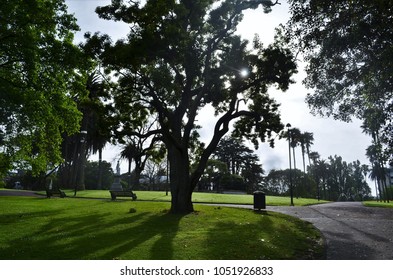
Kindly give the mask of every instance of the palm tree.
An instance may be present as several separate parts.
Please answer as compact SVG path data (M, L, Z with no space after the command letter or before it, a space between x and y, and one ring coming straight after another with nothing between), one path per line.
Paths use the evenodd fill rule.
M378 178L378 168L373 164L372 163L372 167L370 171L369 178L374 181L375 185L377 201L381 200L382 202L382 194L381 189L380 182Z
M369 173L371 171L369 166L365 164L362 164L361 166L361 170L363 174L365 181L367 181L367 176ZM378 197L378 193L377 186L375 183L376 197Z
M124 132L125 135L119 137L118 141L122 143L126 143L121 153L121 157L128 159L129 163L129 168L128 172L131 176L131 161L133 160L135 165L134 168L134 176L129 180L133 187L139 187L139 181L141 174L145 167L146 163L149 158L157 159L158 160L163 158L165 154L165 151L162 145L160 145L161 138L157 136L151 137L141 138L137 136L131 135L134 133L141 135L143 135L149 132L155 124L155 121L142 123L141 126L137 127L133 133L126 135L128 132ZM122 133L118 134L121 135Z
M286 131L285 131L281 134L280 138L286 138L289 142L289 144L292 149L293 156L294 168L295 172L293 173L295 177L296 175L296 161L295 148L300 144L301 134L300 130L297 128L293 128ZM293 178L293 181L296 181L296 178ZM298 197L298 192L296 192L296 196ZM291 126L289 124L288 128Z
M309 132L304 132L302 135L302 140L303 140L307 155L308 156L309 166L311 166L310 153L310 149L313 144L314 144L313 142L314 140L313 133ZM304 156L302 157L304 158ZM303 160L304 163L304 159Z
M112 122L109 116L109 107L105 105L102 99L106 99L110 98L109 90L107 88L106 84L102 78L102 76L99 72L95 71L89 75L86 88L89 92L88 100L85 105L87 116L87 130L88 134L87 141L87 145L94 155L98 152L99 156L99 173L97 185L97 189L102 189L102 151L111 138L111 132Z
M321 194L321 186L323 190L323 196L321 196L325 199L327 199L327 188L326 181L327 183L328 174L329 170L327 161L325 160L315 160L315 165L314 163L315 169L315 173L318 185L318 187L319 197Z
M313 164L316 165L316 161L320 159L320 154L317 152L310 152L308 157L309 157L310 160L312 160Z
M300 145L301 141L301 133L299 129L298 128L294 128L290 130L291 138L291 145L293 153L294 167L295 171L296 169L296 161L295 148Z
M131 140L127 145L126 144L120 154L121 158L127 159L128 161L128 174L129 178L128 183L128 188L130 188L131 184L131 169L132 161L136 155L136 145Z
M310 148L313 143L314 138L313 137L313 133L307 132L303 132L305 133L300 133L299 138L299 143L301 147L303 163L303 172L306 173L305 154L306 154L306 152L309 157L310 149ZM309 159L309 165L311 165L310 158Z
M296 164L295 149L301 142L301 133L299 129L297 128L293 128L286 131L285 131L281 134L280 138L284 138L290 141L290 145L292 149L294 164L294 169L296 169Z
M381 151L379 146L374 144L373 144L367 148L366 155L369 159L372 165L370 176L371 179L376 181L377 186L380 197L380 199L386 202L389 202L389 198L387 195L386 177L385 168L383 167L383 163L381 163L380 152Z
M382 196L384 201L389 202L388 191L386 183L386 173L384 168L386 161L386 156L383 152L383 146L380 137L381 124L385 122L384 117L380 109L370 107L365 110L364 114L364 118L362 128L363 128L363 132L372 136L372 145L367 148L366 154L370 161L372 165L372 170L371 172L374 179L376 180L381 198L382 200Z

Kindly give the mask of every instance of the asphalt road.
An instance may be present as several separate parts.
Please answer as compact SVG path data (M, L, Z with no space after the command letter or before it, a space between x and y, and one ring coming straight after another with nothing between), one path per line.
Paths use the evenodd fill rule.
M274 211L294 216L310 222L321 231L324 236L326 243L326 258L330 260L393 260L393 208L364 207L360 202L336 202L305 207L267 207L267 210Z

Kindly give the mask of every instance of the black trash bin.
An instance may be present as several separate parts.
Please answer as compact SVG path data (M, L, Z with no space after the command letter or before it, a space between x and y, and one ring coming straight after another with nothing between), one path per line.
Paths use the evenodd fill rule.
M260 191L256 191L253 193L254 197L254 209L260 210L262 209L266 209L266 197L265 193L264 193Z

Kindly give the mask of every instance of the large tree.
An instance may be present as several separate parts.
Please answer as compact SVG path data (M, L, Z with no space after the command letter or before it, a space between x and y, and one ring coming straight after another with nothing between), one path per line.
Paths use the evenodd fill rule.
M242 139L229 137L222 138L213 154L214 157L218 160L225 163L227 167L229 173L233 174L240 175L248 165L255 164L259 161L258 156L248 147L243 143Z
M311 166L310 151L311 145L313 145L314 137L313 138L313 133L309 132L303 132L301 135L301 146L303 162L303 169L304 173L306 173L305 160L305 153L307 153L309 164L309 166Z
M270 85L276 85L279 89L286 90L291 82L290 77L296 70L292 54L279 43L264 47L258 39L254 40L251 51L250 44L234 33L243 16L242 11L249 9L256 9L262 6L267 13L276 3L266 0L243 1L237 0L214 1L210 0L163 0L131 1L113 0L111 5L97 8L97 13L104 19L122 21L130 25L130 32L127 38L112 44L107 40L101 42L104 49L101 58L108 70L112 70L118 77L119 89L134 106L133 118L138 126L138 119L154 115L159 120L157 128L142 135L136 131L129 134L144 138L154 134L160 136L167 149L170 166L170 184L172 199L171 212L190 212L194 210L191 200L192 193L204 171L209 158L223 136L230 130L232 121L236 121L234 125L234 133L239 136L245 136L258 146L258 141L270 141L283 127L280 121L277 103L269 97L267 90ZM216 113L211 119L214 126L211 140L199 150L196 169L191 170L189 148L195 141L198 114L207 106L213 107ZM99 42L97 35L90 38L95 42Z
M242 139L231 137L225 137L221 139L221 140L213 154L214 158L223 163L225 163L226 168L226 172L232 175L236 175L241 176L246 184L246 191L250 193L258 189L260 185L263 180L262 175L265 174L261 164L259 164L259 157L248 147L244 143Z
M75 103L70 96L75 93L86 93L83 84L84 77L79 71L81 63L85 61L78 48L72 44L73 34L78 28L74 17L68 14L63 0L36 0L32 1L18 0L1 0L0 5L0 132L1 157L14 164L14 169L16 162L29 165L35 172L46 171L50 164L54 165L61 162L60 147L63 133L72 134L78 130L80 114Z
M101 189L103 177L102 153L107 143L109 143L112 137L113 117L112 118L113 110L112 105L107 103L111 98L109 83L101 73L97 70L89 74L87 81L87 89L89 94L84 105L88 116L87 127L87 147L93 154L98 153L98 163L99 169L97 181L97 189Z
M107 101L110 99L109 84L104 80L103 75L96 70L92 70L87 77L85 87L87 94L74 97L78 110L82 113L82 117L79 123L81 133L71 135L63 134L62 152L63 162L61 169L61 180L64 187L75 189L75 193L79 190L84 190L85 176L84 171L87 159L91 153L99 153L99 168L102 161L102 151L106 143L110 141L112 135L113 119L113 110L112 105ZM102 175L100 171L97 177L97 188L100 189L102 185Z
M354 0L350 1L344 0L289 0L291 17L287 27L289 37L303 55L306 63L307 63L305 85L312 90L307 97L307 101L314 113L333 117L340 120L349 121L353 116L364 120L368 118L367 114L368 110L378 111L378 129L381 134L381 141L384 145L384 151L392 156L393 138L393 47L393 2L389 0L380 0L368 1Z

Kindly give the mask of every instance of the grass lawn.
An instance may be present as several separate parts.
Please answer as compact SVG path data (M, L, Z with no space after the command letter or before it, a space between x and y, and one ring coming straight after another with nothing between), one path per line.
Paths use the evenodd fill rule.
M31 197L0 197L0 259L37 259L41 260L54 259L138 259L142 260L155 259L189 259L193 260L226 259L316 259L323 258L323 250L320 233L311 224L282 214L269 212L255 212L251 210L199 205L195 205L196 212L188 215L178 215L168 214L169 203L124 200L112 201L108 199L37 198Z
M393 202L391 201L388 203L384 202L370 201L365 201L362 203L366 206L373 207L378 207L393 208Z
M241 194L225 194L211 193L193 192L193 202L206 203L217 203L240 204L253 204L253 195ZM172 200L169 192L168 197L165 192L151 191L135 191L138 201L155 201L168 202ZM105 199L110 198L110 194L108 190L86 190L86 191L77 191L77 197L84 198L103 198ZM286 197L266 196L266 204L272 206L290 206L290 198ZM327 201L319 201L316 199L300 198L298 199L294 198L294 204L297 206L302 206L329 202ZM74 193L72 190L65 190L68 197L73 197ZM118 198L128 200L131 198ZM39 193L45 194L45 192L41 192Z

